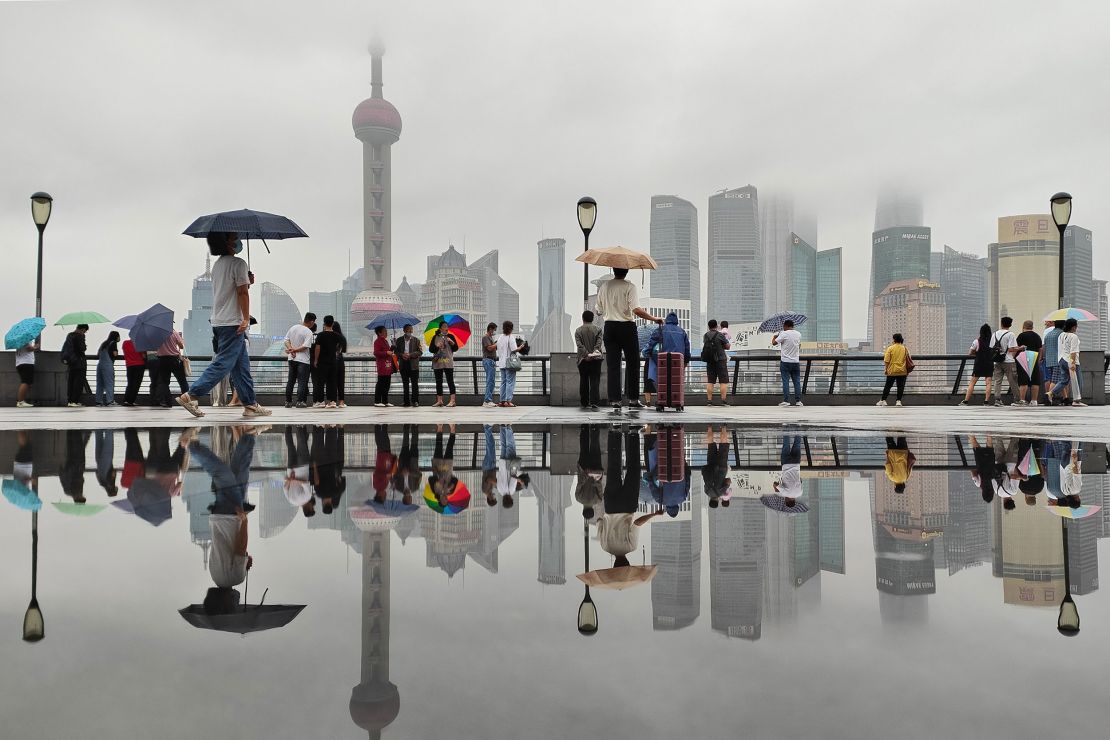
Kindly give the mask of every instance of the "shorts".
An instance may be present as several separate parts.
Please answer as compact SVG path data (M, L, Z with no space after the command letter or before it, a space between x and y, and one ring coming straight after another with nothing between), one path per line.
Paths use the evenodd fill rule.
M718 383L725 384L729 382L728 369L727 363L722 363L715 365L707 365L706 367L708 382L710 384Z
M23 364L16 367L21 384L32 385L34 384L35 367L33 364Z
M656 381L651 379L652 378L645 377L643 388L643 393L656 393L657 391Z
M1046 369L1045 381L1055 384L1059 383L1061 379L1060 369L1058 363L1051 364L1053 365L1046 366L1045 371Z

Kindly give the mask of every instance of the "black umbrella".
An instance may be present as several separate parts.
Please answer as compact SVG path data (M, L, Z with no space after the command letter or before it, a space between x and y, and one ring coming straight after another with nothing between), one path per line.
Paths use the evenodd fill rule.
M178 611L185 620L197 628L245 634L283 627L288 624L304 609L306 605L255 605L238 606L228 613L216 614L208 613L202 604L193 604Z
M217 213L198 217L182 234L198 238L203 238L214 232L228 233L235 232L239 237L248 241L247 247L249 263L249 239L261 239L268 252L270 251L265 239L303 238L308 236L295 222L284 216L245 209L234 211Z

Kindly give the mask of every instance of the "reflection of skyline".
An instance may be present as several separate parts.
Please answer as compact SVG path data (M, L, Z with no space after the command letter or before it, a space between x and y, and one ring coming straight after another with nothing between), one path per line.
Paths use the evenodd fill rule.
M651 546L652 564L658 565L658 571L651 584L651 594L654 630L681 629L693 624L699 616L701 597L702 497L698 491L691 490L690 519L667 520L664 516L651 524Z

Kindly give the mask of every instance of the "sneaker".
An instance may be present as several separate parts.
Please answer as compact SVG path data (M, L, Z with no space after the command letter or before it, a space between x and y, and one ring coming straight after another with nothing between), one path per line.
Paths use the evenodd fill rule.
M731 406L731 404L727 399L723 398L721 399L720 400L719 405L724 406Z
M1028 406L1032 407L1036 407L1039 405L1037 400L1035 399L1031 400L1028 404Z
M804 403L800 400L799 400L794 404L792 405L799 407L803 407L804 405Z
M788 401L784 401L778 404L779 407L788 407L792 405Z
M284 405L286 409L287 408L293 408L293 403L290 401L286 401Z
M1027 405L1026 401L1022 400L1018 400L1013 402L1012 406L1017 407L1023 407Z
M613 403L611 412L615 414L622 414L622 407L620 403Z
M482 405L483 407L488 408L496 407L498 405L490 401L485 401Z
M899 400L897 400L895 406L898 407L902 407L903 405L903 403Z
M271 410L264 407L257 403L248 406L244 406L243 418L252 418L265 416L269 416L273 413Z
M1004 407L1005 405L1001 399L996 399L993 405L997 407Z
M343 401L342 400L338 402L337 406L339 409L343 409L347 408L347 404Z
M67 407L72 408L81 408L83 404L77 403L67 403Z
M395 405L391 403L385 403L386 407L395 407ZM342 408L345 406L341 405L338 407Z
M31 403L24 401L19 401L16 405L17 408L32 408L34 405Z
M965 407L969 405L967 401L968 400L961 400L958 404L958 406L965 406Z
M336 402L329 402L325 405L325 409L332 410L337 409L338 407Z
M877 407L885 407L888 405L887 401L883 400L879 400L876 404Z
M323 408L327 405L323 402L316 402L312 404L313 409L314 408Z
M409 402L404 402L403 405L403 407L407 408L411 407L412 404Z
M588 410L592 412L595 412L599 410L599 406L595 404L592 404L588 406Z
M195 417L200 418L206 415L200 409L199 402L194 399L184 400L185 396L184 394L175 398L176 403L181 406L187 411Z
M300 409L308 408L308 404L306 402L300 401L296 403L294 407Z
M1085 407L1088 405L1086 404L1080 400L1075 400L1077 401L1073 401L1071 405L1074 407Z
M377 402L373 404L375 407L384 407L387 405L386 404L378 402Z
M413 401L412 403L412 407L415 407L413 408L419 407L420 404L416 401Z
M630 409L642 409L646 407L643 402L637 399L630 401L628 405Z

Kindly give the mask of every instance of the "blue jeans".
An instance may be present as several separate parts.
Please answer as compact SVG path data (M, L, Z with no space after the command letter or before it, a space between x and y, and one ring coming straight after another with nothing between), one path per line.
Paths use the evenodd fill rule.
M193 457L211 478L215 501L208 511L214 514L234 514L245 503L250 474L250 468L255 446L255 435L245 434L240 439L231 453L230 466L203 444L195 442L189 447Z
M500 402L512 402L513 396L515 390L517 370L501 369Z
M112 360L98 360L96 376L96 385L95 402L106 404L114 403L114 368Z
M485 387L484 402L492 402L494 393L496 375L497 373L496 360L488 358L483 358L483 366L485 373Z
M483 471L495 469L496 465L496 460L495 447L492 426L487 423L484 427L484 453L482 467Z
M248 345L245 336L238 333L236 326L220 326L213 329L217 343L217 352L198 380L190 386L190 396L204 396L229 373L231 384L238 394L240 402L245 406L255 405L256 401L253 381L250 370Z
M792 379L796 402L801 402L800 363L786 362L780 362L780 373L782 384L783 401L790 403L790 382Z
M500 428L501 459L513 459L517 457L515 434L514 430L509 426L503 424Z

